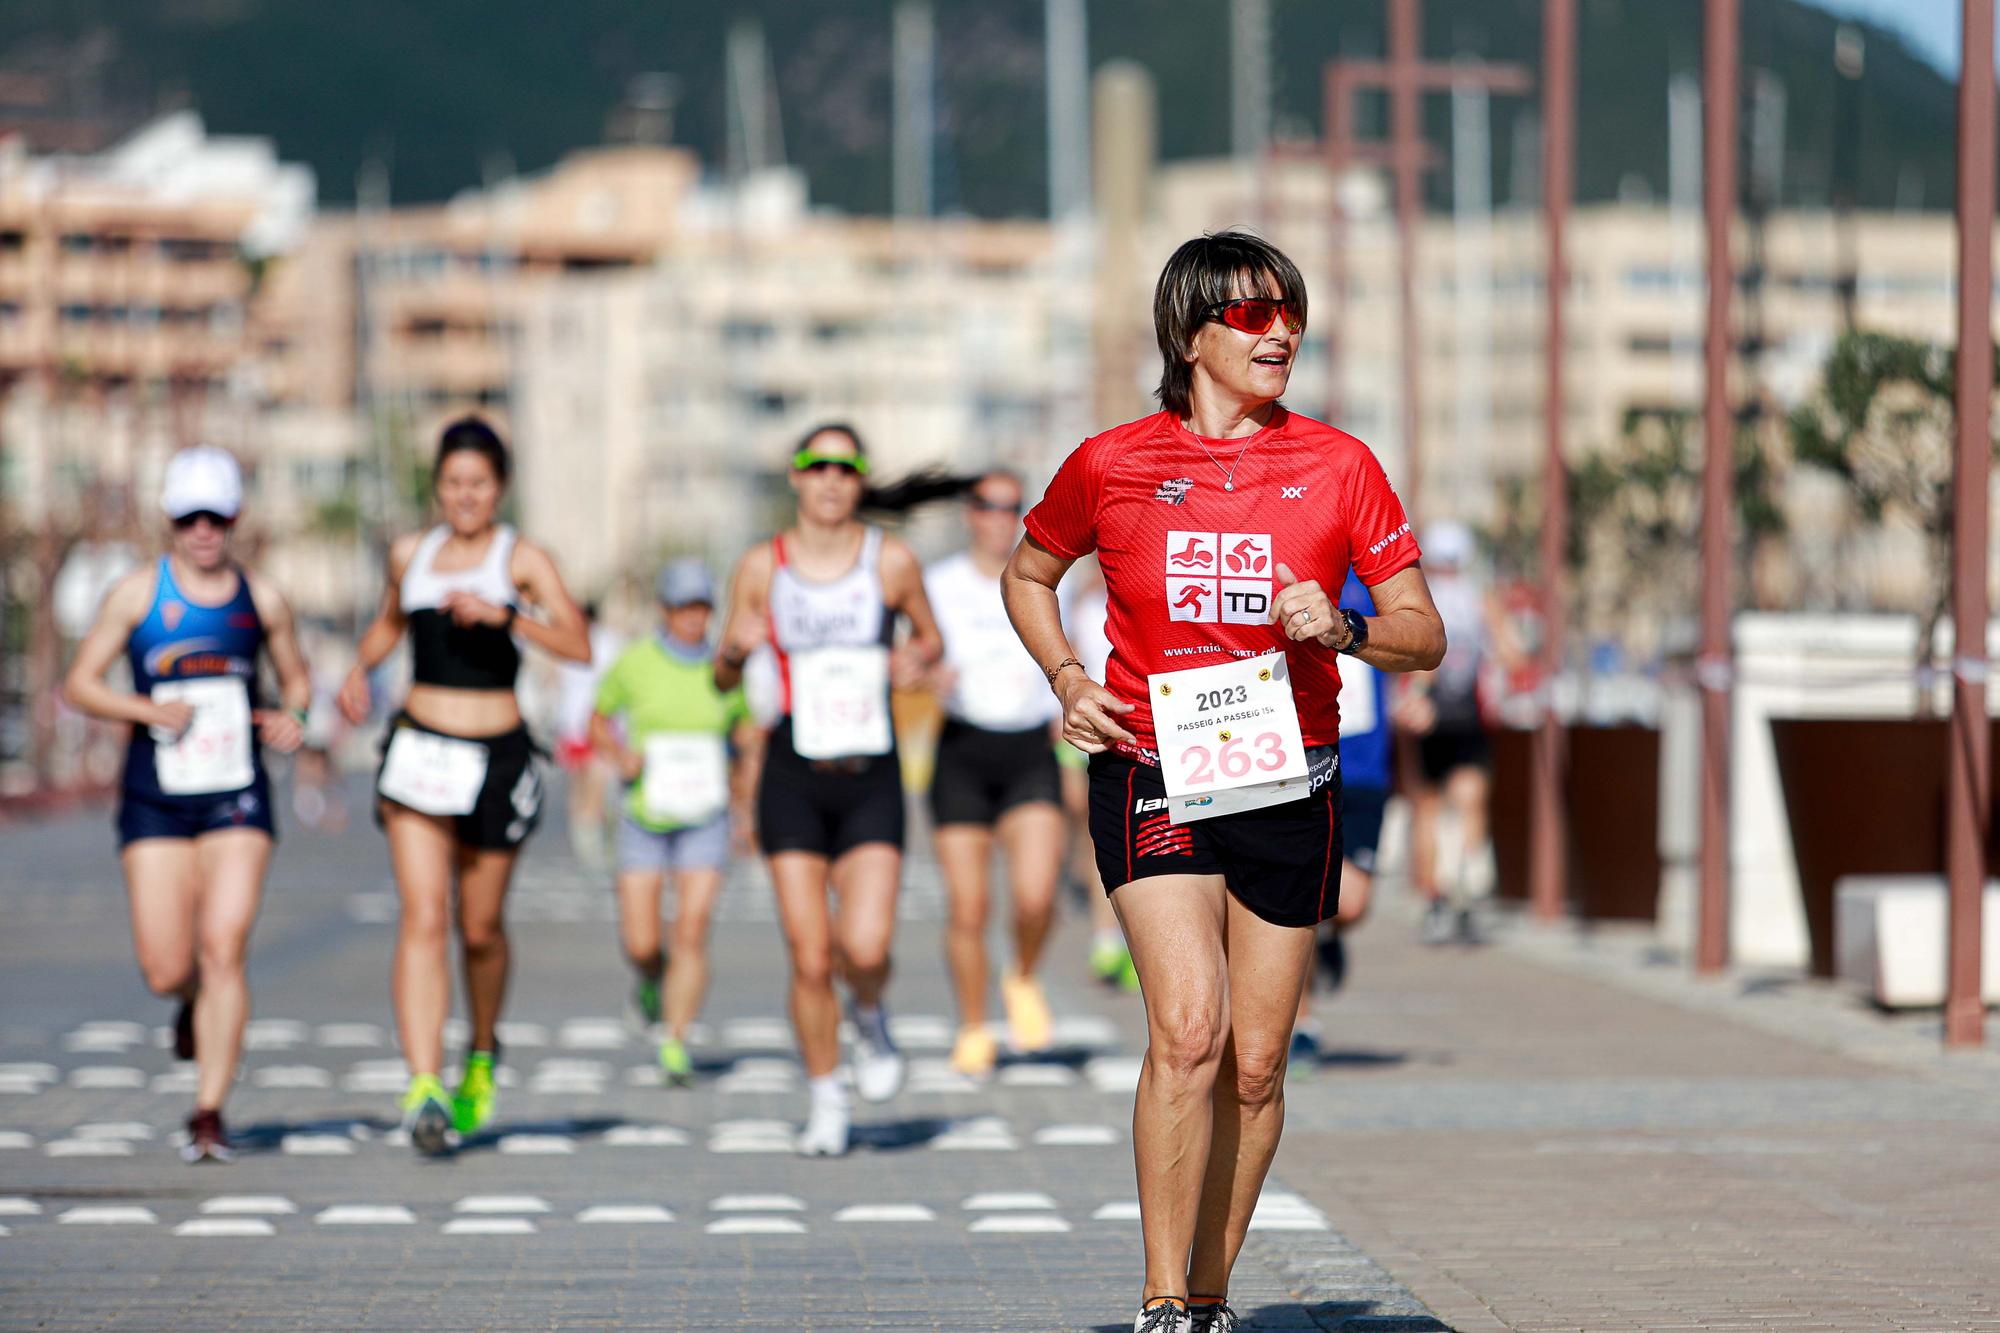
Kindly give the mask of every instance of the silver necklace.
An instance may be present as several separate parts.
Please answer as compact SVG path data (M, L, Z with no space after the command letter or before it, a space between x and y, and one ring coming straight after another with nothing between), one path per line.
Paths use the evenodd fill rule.
M1224 491L1233 492L1233 476L1237 466L1255 441L1254 437L1246 441L1226 471L1198 435L1194 437L1198 445L1218 472L1224 475Z

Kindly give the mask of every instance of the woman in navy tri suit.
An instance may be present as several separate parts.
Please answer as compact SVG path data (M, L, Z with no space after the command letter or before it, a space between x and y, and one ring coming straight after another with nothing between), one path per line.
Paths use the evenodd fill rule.
M114 584L79 649L64 686L69 703L92 716L132 724L117 820L138 961L147 984L158 994L179 999L174 1052L198 1062L196 1102L182 1154L189 1161L228 1161L233 1154L220 1111L233 1079L250 1008L244 960L274 839L273 807L259 742L286 754L298 749L311 696L310 676L299 649L289 608L275 589L231 559L230 537L241 503L241 477L233 457L219 449L198 446L175 455L166 470L161 504L172 526L168 552ZM259 654L268 655L279 682L283 708L257 705ZM121 652L129 659L132 690L113 689L103 678Z

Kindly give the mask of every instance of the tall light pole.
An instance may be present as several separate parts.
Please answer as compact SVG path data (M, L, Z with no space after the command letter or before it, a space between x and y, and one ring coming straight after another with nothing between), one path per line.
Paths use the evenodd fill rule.
M1982 959L1982 909L1991 803L1987 644L1988 509L1994 345L1991 324L1995 166L1994 0L1962 0L1962 60L1958 104L1958 146L1959 306L1952 553L1955 642L1947 788L1947 865L1950 901L1945 1043L1952 1047L1979 1047L1983 1042Z
M1727 960L1730 856L1729 801L1730 717L1733 658L1730 630L1734 428L1728 382L1733 346L1730 310L1734 279L1731 238L1736 193L1739 76L1739 0L1705 0L1704 58L1707 255L1707 321L1705 339L1704 460L1701 550L1700 643L1696 671L1701 698L1702 742L1700 887L1696 969L1707 974L1722 970Z

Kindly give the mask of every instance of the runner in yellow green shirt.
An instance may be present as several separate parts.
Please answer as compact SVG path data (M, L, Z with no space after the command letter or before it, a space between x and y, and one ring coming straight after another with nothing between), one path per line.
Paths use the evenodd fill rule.
M598 690L591 726L592 743L615 766L628 786L617 838L617 886L621 943L637 977L632 1005L636 1020L648 1027L665 1022L659 1060L670 1082L684 1086L692 1081L692 1063L685 1046L688 1029L700 1009L708 978L706 947L712 912L732 849L731 820L747 830L747 798L755 783L744 756L754 753L755 734L741 689L722 693L713 684L712 655L706 639L714 601L714 587L702 562L688 558L665 567L655 584L662 615L661 630L632 644L612 663ZM677 902L669 950L662 948L660 917L667 871L673 871Z

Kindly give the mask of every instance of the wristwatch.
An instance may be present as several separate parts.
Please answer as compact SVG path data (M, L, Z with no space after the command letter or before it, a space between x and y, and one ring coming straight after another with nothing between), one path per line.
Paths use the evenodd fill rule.
M1355 655L1368 643L1368 627L1366 618L1352 608L1340 608L1340 614L1348 629L1350 636L1349 642L1337 650L1340 654Z

